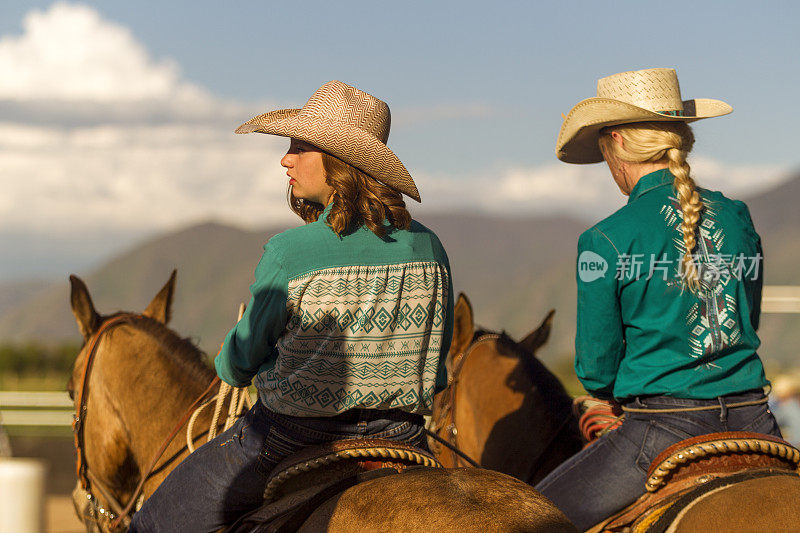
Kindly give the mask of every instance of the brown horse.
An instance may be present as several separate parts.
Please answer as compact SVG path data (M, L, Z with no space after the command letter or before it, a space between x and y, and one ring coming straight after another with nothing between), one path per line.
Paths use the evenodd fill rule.
M438 433L483 467L505 473L531 484L536 483L567 458L580 450L582 445L577 423L571 409L571 399L555 376L536 358L535 353L549 338L554 312L550 312L541 324L520 342L516 342L508 336L475 329L471 305L464 294L460 294L455 306L454 334L448 359L450 382L448 388L436 397L432 421ZM466 461L445 447L431 441L431 447L437 451L437 456L444 466L466 466Z
M72 275L71 306L86 343L76 358L69 389L79 411L83 467L78 474L86 477L94 499L88 503L84 492L76 507L87 528L109 529L108 510L118 508L130 499L161 443L189 406L205 392L214 375L195 346L165 326L170 319L175 273L141 315L121 314L102 316L97 313L85 284ZM576 531L567 519L547 500L529 486L503 474L475 469L428 469L375 479L349 489L327 502L314 512L300 530L341 532L364 531ZM142 499L149 497L165 477L186 454L185 438L180 433L168 445L152 474L144 481ZM210 414L197 421L197 427L208 427ZM100 518L86 519L87 505L96 515L102 510ZM94 351L90 372L84 369L90 351ZM108 330L109 321L120 321Z
M534 352L548 339L553 315L552 310L539 327L518 344L504 334L475 331L469 301L462 293L456 303L454 334L448 362L450 386L436 397L432 421L440 436L485 467L501 471L533 484L582 447L576 421L571 414L571 401L557 379L534 357ZM690 498L678 508L656 511L637 519L650 501L649 496L642 496L641 504L608 525L619 525L612 531L671 531L684 532L707 531L800 531L800 476L788 474L760 477L729 485ZM465 460L447 448L431 442L440 461L448 466L465 464ZM761 457L740 459L746 466L760 464ZM786 463L779 457L772 459L785 474ZM698 486L715 477L717 473L698 478ZM685 484L693 478L681 474L675 476ZM599 526L590 531L598 533L607 529ZM657 529L667 520L669 529ZM731 470L725 465L723 456L722 473ZM710 464L710 458L701 461Z

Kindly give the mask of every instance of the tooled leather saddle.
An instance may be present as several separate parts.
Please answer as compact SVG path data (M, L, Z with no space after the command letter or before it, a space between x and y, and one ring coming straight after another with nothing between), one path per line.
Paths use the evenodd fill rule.
M612 532L653 533L665 531L683 508L696 499L712 491L744 481L771 476L792 476L800 481L798 466L800 462L800 451L782 439L762 434L747 432L725 432L699 436L681 441L663 451L652 463L649 469L645 488L647 492L629 506L590 529L590 533Z
M255 531L286 533L295 531L307 520L311 513L325 502L356 484L383 476L397 474L412 468L442 468L436 458L428 452L404 443L382 439L352 439L333 442L307 448L286 458L274 468L269 477L264 495L265 503L261 507L239 519L228 531L236 532Z

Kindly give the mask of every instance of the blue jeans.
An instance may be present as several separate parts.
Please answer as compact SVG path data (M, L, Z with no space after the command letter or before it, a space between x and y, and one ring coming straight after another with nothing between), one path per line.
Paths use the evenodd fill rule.
M657 414L645 413L627 413L621 427L607 434L563 463L534 487L555 503L580 530L585 530L630 504L645 492L645 482L650 464L664 449L684 439L709 433L731 431L750 431L781 437L780 431L774 417L765 404L751 406L701 411ZM660 409L717 405L756 400L764 397L763 392L759 390L727 396L714 400L694 400L661 396L637 398L625 405L629 407Z
M192 532L215 531L260 505L268 476L278 462L295 451L309 446L342 439L370 437L404 441L427 450L423 416L398 411L353 410L334 417L304 418L286 416L271 412L260 401L229 429L199 448L176 467L134 516L129 532L181 531Z

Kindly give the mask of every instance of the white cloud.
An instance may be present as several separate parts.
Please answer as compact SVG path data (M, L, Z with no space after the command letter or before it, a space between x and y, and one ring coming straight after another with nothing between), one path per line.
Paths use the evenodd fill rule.
M128 29L103 19L94 9L83 5L58 2L45 11L31 10L23 20L23 35L0 38L0 108L6 120L0 123L0 173L5 191L0 196L0 226L3 232L31 232L48 237L96 234L100 231L127 235L162 230L204 219L217 218L252 226L290 219L284 198L286 179L278 162L287 142L260 135L234 136L234 126L261 110L264 104L247 105L214 98L203 89L182 79L177 65L171 60L154 61Z
M695 180L700 187L719 190L729 196L736 198L744 198L770 189L785 181L790 176L792 169L777 165L729 165L704 157L695 157L690 159L692 174Z
M14 243L23 242L25 235L40 235L42 242L87 240L107 243L111 234L120 240L213 218L251 227L298 223L285 202L286 178L278 162L287 145L286 140L258 134L238 136L231 132L238 123L274 105L222 101L183 79L173 61L154 61L127 29L102 19L93 9L80 5L57 3L45 12L31 11L25 18L23 35L0 39L0 155L0 237L12 235ZM604 165L581 166L557 164L533 168L509 167L487 176L414 173L425 203L413 210L434 211L463 209L504 215L563 214L593 218L607 214L625 202ZM721 189L734 196L774 185L787 174L777 167L730 167L699 157L692 165L699 184ZM405 109L397 115L401 122L487 116L491 110L482 105L450 105ZM21 253L13 249L0 254L12 258ZM93 257L98 259L103 250L96 245ZM92 243L80 251L88 255Z
M287 178L278 163L287 142L261 135L238 136L226 131L187 125L141 126L110 126L58 131L57 130L0 124L0 175L4 177L4 193L0 198L0 225L7 231L34 231L51 235L85 232L101 227L109 231L151 230L162 229L210 218L226 219L243 225L254 226L290 219L284 198Z
M23 22L24 33L19 36L7 36L0 40L0 99L23 101L28 100L91 100L96 102L170 99L205 100L209 97L200 88L181 80L178 66L172 61L153 61L127 28L102 19L99 14L88 6L58 2L45 11L33 10L26 15Z
M609 214L627 201L614 182L605 164L582 165L554 164L533 168L514 167L499 171L491 177L454 178L444 175L417 174L425 203L425 208L431 210L470 209L505 215L546 215L561 214L590 219ZM731 166L706 158L691 158L692 174L699 186L721 191L730 197L741 198L769 189L786 180L790 175L789 169L778 166Z

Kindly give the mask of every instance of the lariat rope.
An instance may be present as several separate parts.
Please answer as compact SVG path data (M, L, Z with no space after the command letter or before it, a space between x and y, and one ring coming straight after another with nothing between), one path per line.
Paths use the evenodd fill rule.
M227 415L225 419L222 431L229 429L239 417L252 407L252 401L247 387L236 388L220 380L219 390L217 394L202 404L194 411L187 427L186 437L187 447L190 453L195 452L194 437L194 425L202 410L216 400L214 411L208 432L207 442L216 437L218 433L219 421L226 398L230 396ZM237 321L241 320L245 310L245 303L240 303Z
M573 413L579 421L580 432L587 446L591 444L598 438L620 427L624 419L624 413L620 410L620 406L614 402L606 401L590 396L578 396L573 401Z

